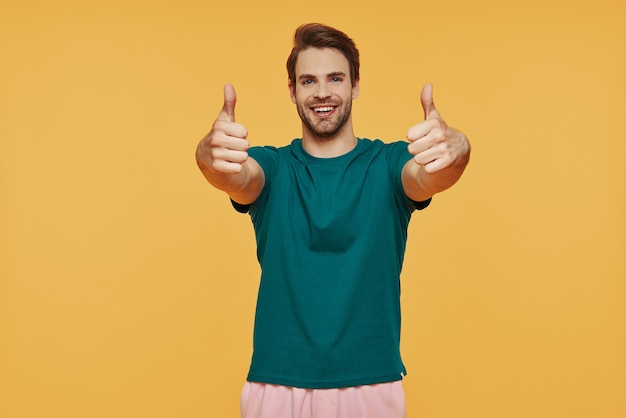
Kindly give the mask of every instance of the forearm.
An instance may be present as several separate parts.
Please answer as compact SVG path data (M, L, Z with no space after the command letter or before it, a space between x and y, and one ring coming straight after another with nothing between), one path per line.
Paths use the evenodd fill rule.
M449 188L455 184L460 178L464 171L468 160L466 160L464 164L455 165L435 173L429 173L422 167L420 167L417 183L421 184L422 189L432 196Z
M432 172L428 172L426 166L419 164L413 159L406 163L402 174L402 181L405 192L410 199L417 201L424 201L436 194L449 188L455 184L461 177L469 161L471 150L468 141L466 151L457 157L453 163L442 169Z
M197 154L197 163L200 170L208 182L214 187L225 192L235 201L242 204L248 204L254 202L260 193L264 185L264 174L261 168L256 161L250 158L240 165L241 171L234 173L226 173L217 171L213 169Z

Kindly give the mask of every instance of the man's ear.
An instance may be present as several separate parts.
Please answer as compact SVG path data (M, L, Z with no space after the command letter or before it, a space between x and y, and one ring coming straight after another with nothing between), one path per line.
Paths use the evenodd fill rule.
M296 103L295 86L291 81L290 79L288 82L288 89L289 87L291 101L295 104Z
M360 90L360 79L357 79L355 83L353 84L352 89L352 98L353 100L357 98L359 96Z

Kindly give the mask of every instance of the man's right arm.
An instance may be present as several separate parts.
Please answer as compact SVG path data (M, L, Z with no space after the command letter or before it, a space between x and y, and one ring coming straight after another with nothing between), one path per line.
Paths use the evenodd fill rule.
M248 156L249 143L247 139L247 129L242 125L235 122L234 112L236 101L236 94L232 85L228 84L224 88L224 105L211 130L199 143L196 152L196 159L199 167L207 180L215 187L227 193L231 199L240 204L249 204L254 202L260 194L264 186L265 181L264 172L258 163Z

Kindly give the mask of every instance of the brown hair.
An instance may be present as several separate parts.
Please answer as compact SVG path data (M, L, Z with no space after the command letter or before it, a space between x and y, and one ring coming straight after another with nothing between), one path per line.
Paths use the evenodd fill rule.
M294 36L294 46L287 60L286 66L290 82L294 83L296 78L295 69L298 56L300 52L312 47L317 48L333 48L338 50L345 56L349 63L351 82L353 86L359 79L359 53L353 40L344 33L331 27L317 23L311 23L302 25L296 29Z

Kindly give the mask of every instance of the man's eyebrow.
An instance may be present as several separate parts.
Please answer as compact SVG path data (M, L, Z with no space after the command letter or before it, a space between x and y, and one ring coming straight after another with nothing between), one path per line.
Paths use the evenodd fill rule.
M317 77L311 74L302 74L298 76L298 80L309 79L316 79Z
M327 74L326 77L335 77L339 76L342 77L346 77L346 73L345 73L341 71L336 71ZM298 80L309 79L317 79L317 76L310 74L302 74L298 76Z

